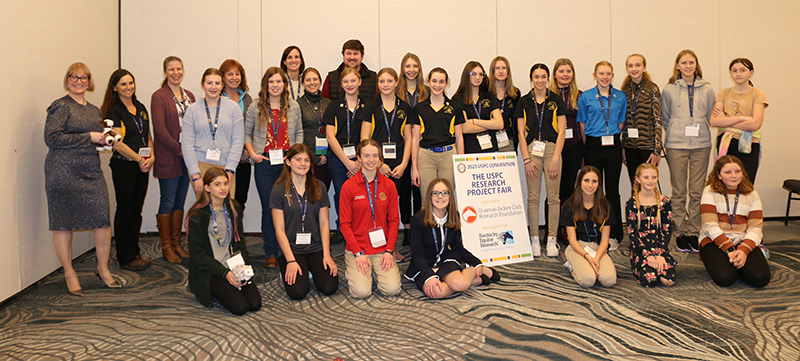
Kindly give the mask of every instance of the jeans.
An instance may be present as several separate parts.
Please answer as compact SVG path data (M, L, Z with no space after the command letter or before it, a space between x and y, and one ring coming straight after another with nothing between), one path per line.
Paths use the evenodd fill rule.
M189 185L189 181L188 172L184 163L181 160L181 164L183 171L183 175L176 177L167 179L159 178L160 200L158 214L169 214L177 210L183 210Z
M283 164L275 165L270 165L270 161L266 159L261 162L255 164L253 173L262 208L261 227L263 243L263 249L267 258L272 257L278 257L280 250L277 241L270 206L270 195L273 187L283 170Z

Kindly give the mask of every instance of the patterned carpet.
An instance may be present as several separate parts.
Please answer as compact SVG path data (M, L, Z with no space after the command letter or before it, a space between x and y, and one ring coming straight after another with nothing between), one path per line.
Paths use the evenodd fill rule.
M500 267L503 278L497 285L481 286L440 301L429 300L410 283L404 283L400 296L391 298L375 295L363 301L347 297L345 272L340 272L340 292L325 298L313 291L304 301L291 301L285 294L276 271L264 269L260 237L247 237L263 302L263 310L236 318L218 305L209 310L200 305L188 290L186 269L161 260L155 236L142 239L145 257L156 260L150 268L139 273L111 268L126 287L120 290L105 289L93 274L97 260L91 252L75 262L86 297L68 296L62 275L59 271L26 291L0 311L0 360L336 360L533 360L548 359L577 360L800 360L800 238L770 241L772 281L765 289L754 289L740 282L725 290L713 284L695 254L673 253L678 261L678 284L670 289L662 287L649 289L639 286L630 272L625 240L612 257L618 272L618 284L612 288L581 289L563 266L563 250L560 257ZM342 244L334 247L337 262L343 270Z

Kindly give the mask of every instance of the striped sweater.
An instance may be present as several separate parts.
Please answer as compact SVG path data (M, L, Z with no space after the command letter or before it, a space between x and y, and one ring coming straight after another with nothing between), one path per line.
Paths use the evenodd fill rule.
M701 247L712 242L724 251L733 246L748 255L750 251L755 250L762 241L762 227L763 219L762 204L758 193L754 191L748 194L740 194L738 203L736 207L733 225L729 221L728 207L726 203L726 196L732 213L734 207L735 191L725 195L713 191L710 186L706 186L702 194L700 210L702 223L701 238Z

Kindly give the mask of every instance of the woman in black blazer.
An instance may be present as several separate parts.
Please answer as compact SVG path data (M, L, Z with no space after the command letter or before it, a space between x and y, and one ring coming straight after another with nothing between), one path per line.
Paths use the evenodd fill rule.
M453 196L453 187L446 178L436 178L429 184L422 211L417 213L411 220L410 242L412 259L405 276L408 279L416 282L417 288L431 298L444 298L455 292L464 291L473 285L488 284L493 281L499 281L500 275L492 268L483 266L480 260L463 247L460 226L460 219L455 203L450 201Z

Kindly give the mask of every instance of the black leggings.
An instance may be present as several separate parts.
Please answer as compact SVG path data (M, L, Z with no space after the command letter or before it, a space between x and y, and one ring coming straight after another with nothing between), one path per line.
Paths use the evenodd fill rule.
M724 287L731 286L739 277L746 284L756 287L765 287L770 281L770 269L766 259L762 251L758 248L750 252L743 267L738 270L734 265L730 263L728 255L712 242L707 244L700 249L700 255L706 269L714 282L718 285Z
M242 315L249 311L256 311L260 309L262 305L262 301L261 296L255 284L251 283L242 287L241 291L234 287L225 279L211 274L210 285L211 295L219 301L221 305L235 315Z
M282 281L288 296L294 300L303 300L310 290L309 270L313 275L315 288L316 286L317 291L325 295L331 295L337 291L339 284L338 277L331 276L329 269L325 269L323 263L323 253L321 250L316 252L308 254L294 254L294 257L302 271L302 275L298 274L293 285L289 285L285 280L285 275L287 263L285 256L281 255L278 259L278 263Z

